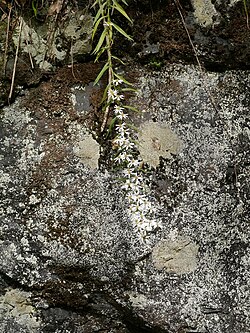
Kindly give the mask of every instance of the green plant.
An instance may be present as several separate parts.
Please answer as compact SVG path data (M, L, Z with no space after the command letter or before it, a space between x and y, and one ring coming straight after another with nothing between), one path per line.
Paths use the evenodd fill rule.
M103 132L105 128L110 108L114 101L117 101L123 98L123 95L118 95L116 89L119 83L124 83L130 86L130 83L124 79L121 75L114 71L114 62L123 63L122 60L112 54L112 47L114 40L114 31L119 33L129 40L133 40L123 29L113 22L112 17L115 11L119 12L126 20L132 23L132 21L126 13L123 7L119 4L118 0L96 0L92 7L97 7L97 12L94 21L93 31L92 36L92 40L96 34L99 27L102 26L102 32L93 53L96 57L95 61L98 61L101 55L106 52L107 60L96 79L94 84L97 84L107 70L108 74L108 82L104 93L102 102L102 106L104 110L104 114L103 121L101 127L101 132ZM131 88L122 88L121 91L126 91ZM127 6L127 2L124 0L120 1Z
M245 14L246 16L246 24L248 29L250 29L249 26L249 16L248 11L249 13L249 7L248 9L249 5L247 2L247 0L243 0Z
M97 8L97 12L95 17L92 38L96 35L98 28L102 26L102 31L93 52L96 56L96 62L105 52L107 60L95 80L95 85L99 82L103 75L107 72L107 83L102 100L103 119L101 127L101 133L105 132L108 115L112 110L113 118L111 123L114 127L116 135L113 141L113 148L115 151L113 160L113 164L122 170L122 175L123 183L122 188L125 192L128 205L128 215L130 220L144 241L148 233L161 226L161 221L154 219L156 211L152 201L149 198L150 189L145 182L141 166L142 162L137 156L135 142L133 138L133 126L128 124L129 114L125 111L130 110L135 110L135 108L124 104L124 92L129 91L135 91L131 84L115 71L114 64L117 63L123 64L122 60L112 54L112 48L114 41L114 32L119 33L127 39L132 41L132 38L120 27L113 22L113 16L115 12L119 12L128 22L132 23L132 21L120 4L118 0L96 0L93 6ZM123 4L127 5L126 0L120 0Z

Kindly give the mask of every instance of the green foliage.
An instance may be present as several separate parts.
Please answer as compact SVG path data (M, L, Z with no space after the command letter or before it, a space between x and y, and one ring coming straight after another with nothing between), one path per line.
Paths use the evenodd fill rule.
M92 7L97 9L93 24L92 39L94 39L100 30L99 38L93 51L95 57L95 61L99 60L100 56L106 54L106 62L96 78L94 84L97 84L101 79L105 73L107 73L108 79L107 85L102 100L102 108L104 111L104 117L101 129L101 133L105 128L107 119L111 105L114 104L114 99L121 98L122 95L114 96L113 94L116 90L115 85L116 87L118 81L129 86L132 85L114 70L114 63L124 64L122 60L116 56L112 54L112 46L114 42L115 33L118 33L128 40L132 41L132 37L127 34L118 24L113 21L113 18L116 13L120 13L127 22L132 23L132 21L121 4L121 3L127 5L126 0L96 0ZM131 88L120 88L120 91L131 91L134 89L130 87Z
M149 63L149 66L154 70L160 70L164 65L163 61L159 60L156 58L152 58Z
M243 0L245 14L246 16L246 20L247 28L250 29L249 24L249 13L248 15L249 11L249 4L247 0Z
M38 8L37 0L32 0L32 4L30 5L32 5L32 9L34 13L35 17L37 17L37 13L38 11L37 6Z

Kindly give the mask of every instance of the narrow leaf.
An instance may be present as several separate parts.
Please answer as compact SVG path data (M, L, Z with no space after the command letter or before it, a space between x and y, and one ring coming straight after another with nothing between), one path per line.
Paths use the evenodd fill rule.
M127 91L137 92L139 90L132 88L122 88L121 90L126 92Z
M105 64L99 73L94 82L94 86L95 85L99 82L101 78L104 74L106 70L107 70L109 66L108 62L106 63Z
M97 52L96 57L94 62L97 62L99 58L105 51L105 49L106 51L108 47L106 46L104 47L103 47Z
M32 7L35 17L37 17L37 8L35 7L34 0L32 2Z
M98 0L96 1L95 1L91 7L92 8L93 8L98 4Z
M129 22L133 23L132 21L125 11L116 0L113 0L114 6L114 8L122 14Z
M98 52L101 48L105 38L107 34L106 28L102 33L96 46L93 52L93 54L99 53Z
M110 122L108 130L106 136L107 139L108 137L111 133L114 127L115 121L116 123L117 119L115 116L114 118L112 118L111 122Z
M126 84L132 86L132 85L133 84L128 81L122 76L116 73L114 73L115 77L119 79L120 80L121 80Z
M110 87L110 85L107 85L105 88L102 99L100 104L101 104L105 103L103 102L106 101L107 97L106 99L107 95L107 92Z
M127 4L126 0L121 0L124 4L128 6L128 2Z
M125 65L125 63L119 58L113 55L112 54L112 58L118 61L122 64Z
M126 38L127 38L127 39L132 41L133 39L121 28L117 25L113 23L112 22L113 27Z
M141 113L141 111L134 107L127 105L123 105L121 106L132 111L139 113Z
M102 9L103 9L101 5L99 9L100 10L98 10L96 15L94 19L93 25L95 25L95 24L98 20L102 13Z
M94 25L92 33L92 39L93 39L95 35L99 25L101 21L105 18L106 18L106 16L102 16L104 17L99 18Z

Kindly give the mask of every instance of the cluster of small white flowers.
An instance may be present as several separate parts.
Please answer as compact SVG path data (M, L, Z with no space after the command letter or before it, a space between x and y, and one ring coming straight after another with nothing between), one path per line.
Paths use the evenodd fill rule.
M161 221L155 219L156 211L148 197L149 189L144 180L140 170L142 162L138 159L133 158L133 152L135 145L132 139L132 133L125 121L129 115L125 112L125 108L118 104L123 97L116 89L114 90L110 89L109 92L113 99L114 104L114 112L115 116L119 121L115 128L117 134L113 141L113 143L117 150L116 156L114 159L115 164L121 165L126 168L123 169L124 183L122 187L126 192L126 196L128 203L128 215L135 228L143 239L146 237L147 233L152 231L161 226ZM120 80L115 80L114 84L115 88L124 82Z

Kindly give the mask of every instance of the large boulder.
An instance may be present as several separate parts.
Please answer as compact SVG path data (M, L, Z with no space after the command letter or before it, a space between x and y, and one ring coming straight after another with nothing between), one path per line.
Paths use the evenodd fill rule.
M41 332L125 332L167 332L171 333L204 332L229 333L248 332L250 328L249 311L249 213L248 209L249 181L249 130L247 120L249 105L248 87L250 79L249 72L231 71L223 73L203 73L195 66L169 65L157 73L137 67L130 73L131 79L137 78L138 93L131 102L143 112L138 115L130 114L130 119L138 128L139 151L144 160L145 180L151 188L150 196L156 201L157 216L163 228L151 232L144 241L127 216L127 203L121 186L120 171L110 168L110 142L99 137L94 129L99 117L96 101L100 100L101 92L100 87L92 87L98 70L95 65L75 65L73 77L71 68L62 68L51 78L37 87L24 92L13 104L3 109L0 116L0 189L1 193L0 210L0 280L1 286L0 327L2 333Z

